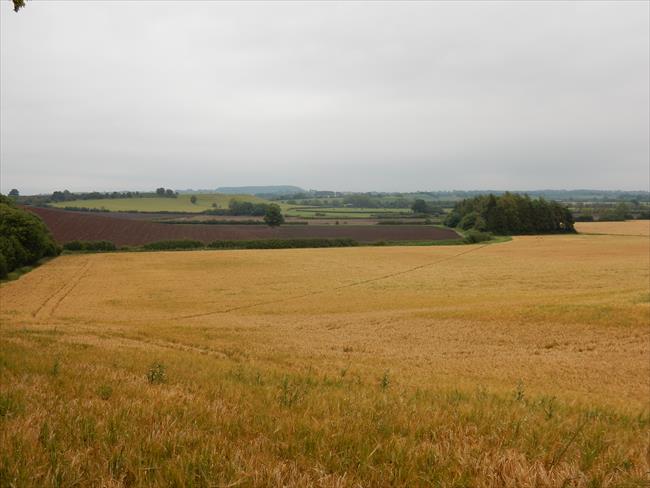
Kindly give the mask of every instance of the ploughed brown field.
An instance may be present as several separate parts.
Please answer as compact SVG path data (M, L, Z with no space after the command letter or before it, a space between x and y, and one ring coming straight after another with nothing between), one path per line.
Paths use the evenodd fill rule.
M297 238L351 238L361 242L416 240L424 241L457 239L459 236L453 230L421 225L338 225L299 225L282 226L274 229L260 225L205 225L165 224L111 216L34 207L27 207L28 210L40 216L52 232L57 242L63 243L75 240L107 240L119 245L141 245L161 240L184 239L200 240L207 243L216 240L276 239Z

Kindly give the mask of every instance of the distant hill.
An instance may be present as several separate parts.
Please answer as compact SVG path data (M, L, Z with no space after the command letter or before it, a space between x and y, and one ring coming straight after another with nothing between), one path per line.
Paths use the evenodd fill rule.
M239 194L262 195L285 195L305 192L305 190L297 186L285 185L273 185L269 186L252 186L230 187L220 187L215 190L216 192L224 194Z

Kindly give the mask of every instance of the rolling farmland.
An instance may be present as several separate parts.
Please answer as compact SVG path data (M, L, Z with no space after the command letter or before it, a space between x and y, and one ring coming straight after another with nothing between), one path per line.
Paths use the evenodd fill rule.
M299 225L288 225L273 229L260 225L240 225L166 224L144 221L126 217L121 219L118 214L108 215L101 213L75 212L45 208L30 207L29 210L41 217L50 229L58 242L63 243L74 240L107 240L119 245L140 245L160 240L177 239L196 239L207 243L214 240L224 239L229 240L282 238L351 238L361 242L412 240L427 241L457 239L458 235L450 229L419 225Z
M400 247L311 250L126 253L63 256L2 287L0 317L0 477L23 486L87 484L140 486L154 484L238 486L475 486L480 487L643 486L648 477L650 306L648 238L643 236L571 235L517 237L508 243L452 247Z

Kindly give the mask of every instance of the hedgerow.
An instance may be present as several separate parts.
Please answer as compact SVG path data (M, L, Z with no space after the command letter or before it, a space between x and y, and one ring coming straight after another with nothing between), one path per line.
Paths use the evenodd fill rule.
M273 239L251 240L217 240L210 243L208 247L212 249L275 249L298 248L315 248L338 247L346 247L357 246L358 242L352 239L344 238L334 239L316 238L306 239Z
M118 250L114 243L105 240L99 241L83 241L75 240L64 244L63 247L64 250L73 251L102 251L106 252Z

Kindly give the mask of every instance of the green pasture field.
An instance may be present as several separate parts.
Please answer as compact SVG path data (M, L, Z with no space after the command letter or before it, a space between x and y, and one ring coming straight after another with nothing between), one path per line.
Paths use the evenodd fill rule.
M234 198L257 203L267 202L268 201L251 195L231 195L215 193L209 194L196 194L197 201L194 205L190 199L192 195L188 194L181 194L176 198L154 197L108 199L84 200L76 200L56 203L52 205L59 208L74 207L93 209L105 209L109 211L170 212L201 212L214 208L213 203L217 203L217 208L223 209L228 208L229 201Z

